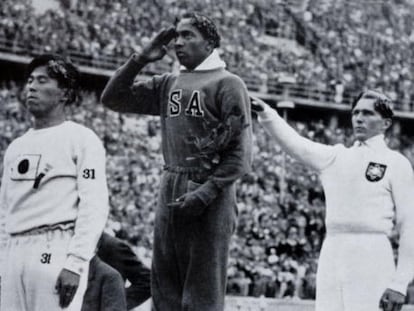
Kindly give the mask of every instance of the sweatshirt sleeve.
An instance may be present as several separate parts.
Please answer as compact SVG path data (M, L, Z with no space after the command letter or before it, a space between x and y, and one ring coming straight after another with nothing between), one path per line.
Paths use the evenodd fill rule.
M160 115L159 88L166 75L160 76L156 76L146 81L134 82L136 76L145 65L139 63L135 60L137 56L134 54L119 68L115 72L106 85L101 96L101 101L103 105L115 111L123 113L133 113L155 115Z
M8 234L6 233L5 226L7 207L6 188L7 186L5 181L9 180L8 173L9 175L9 170L7 167L6 154L3 161L3 173L0 188L0 278L2 274L1 266L2 268L4 265L5 255L5 251L8 238Z
M222 189L234 183L239 178L250 171L252 158L252 125L249 96L245 84L240 78L233 76L232 78L225 81L219 95L219 99L222 113L221 119L225 122L234 116L236 110L245 121L241 125L241 130L240 134L234 135L230 140L227 149L220 151L220 161L207 181L199 187L197 193L201 200L207 205L211 203Z
M77 188L79 200L77 218L75 224L75 231L68 248L68 256L64 268L80 274L84 266L94 255L98 241L102 233L107 220L109 210L108 193L105 168L105 151L100 139L90 130L78 134L80 137L76 152L77 184Z
M291 156L316 170L321 171L329 166L335 159L336 154L335 147L314 142L300 135L273 109L266 104L264 112L259 113L259 121L267 131L271 138L275 140L282 148L286 152Z
M397 168L393 177L392 184L392 194L396 211L396 224L399 235L398 259L396 271L389 287L394 290L399 292L405 295L407 290L408 285L414 277L414 244L413 240L414 234L414 175L412 167L408 160L405 158L401 157L401 159L397 164Z

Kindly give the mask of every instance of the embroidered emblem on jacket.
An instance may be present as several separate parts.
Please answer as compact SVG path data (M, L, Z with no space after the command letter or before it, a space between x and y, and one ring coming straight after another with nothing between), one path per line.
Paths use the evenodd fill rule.
M10 174L11 180L17 181L28 180L34 180L38 174L40 164L41 156L40 154L24 154L17 156L14 160L14 162L11 167L11 172Z
M365 175L368 181L372 182L376 182L382 179L385 174L386 168L387 166L383 164L372 162L370 162L366 170Z

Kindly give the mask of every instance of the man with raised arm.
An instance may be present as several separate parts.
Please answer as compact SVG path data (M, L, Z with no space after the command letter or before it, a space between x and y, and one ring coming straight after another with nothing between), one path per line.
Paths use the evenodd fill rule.
M356 141L352 147L348 148L341 144L330 146L314 142L301 136L280 117L276 111L259 99L252 99L252 108L259 116L259 121L273 139L289 154L319 172L326 198L326 237L323 243L318 264L316 298L316 311L372 311L380 309L387 311L401 310L407 287L414 275L414 181L413 169L409 161L401 154L388 148L384 140L384 133L391 126L393 114L388 97L376 91L362 92L352 105L352 124ZM394 263L393 251L389 240L393 227L393 219L396 219L396 228L400 234L397 267Z
M230 239L236 224L235 181L250 170L251 150L251 126L249 98L245 84L240 78L226 70L217 50L221 39L213 21L199 13L190 13L183 16L176 26L162 31L139 54L135 54L116 72L107 85L102 95L102 103L115 111L130 113L158 115L161 121L162 148L165 164L165 168L160 187L159 201L156 211L152 272L152 287L153 309L159 311L170 310L223 311L226 288L226 272ZM149 63L160 59L166 54L166 45L172 40L181 69L179 73L156 76L145 82L134 83L135 76Z

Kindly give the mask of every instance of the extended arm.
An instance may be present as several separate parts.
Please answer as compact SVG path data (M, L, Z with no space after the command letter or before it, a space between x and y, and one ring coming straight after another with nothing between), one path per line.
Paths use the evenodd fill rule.
M272 139L274 139L289 155L319 171L327 167L335 158L335 152L333 147L326 145L314 142L300 135L273 109L261 100L257 98L253 98L252 106L259 117L259 121L266 130Z

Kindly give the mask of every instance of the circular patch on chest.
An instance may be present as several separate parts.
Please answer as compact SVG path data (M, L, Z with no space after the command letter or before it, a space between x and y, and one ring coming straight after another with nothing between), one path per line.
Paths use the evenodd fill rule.
M29 168L29 160L27 159L23 159L25 160L20 161L20 163L19 163L17 168L19 173L22 174L24 174L28 172Z

